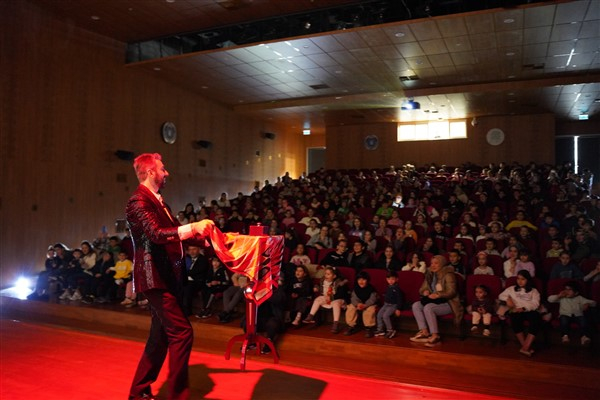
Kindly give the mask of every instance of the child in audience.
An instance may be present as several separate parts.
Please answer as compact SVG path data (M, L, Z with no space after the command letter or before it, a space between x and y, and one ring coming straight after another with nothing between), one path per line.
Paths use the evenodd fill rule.
M459 232L455 237L456 238L466 239L472 241L470 242L474 242L473 236L470 232L470 230L469 225L465 224L461 224Z
M388 286L384 298L384 304L377 314L377 329L374 335L378 337L383 336L390 339L396 336L396 330L394 330L391 320L392 315L400 316L403 302L403 294L397 284L397 276L396 272L388 272L386 279Z
M248 279L246 276L236 272L232 275L231 279L232 285L226 288L223 292L223 311L218 316L219 322L226 323L232 321L233 311L238 303L244 299L244 291L248 284Z
M454 249L448 252L448 256L449 266L453 267L454 268L454 272L460 275L464 278L466 274L465 267L463 263L462 258L463 257L458 250ZM456 242L459 243L461 242Z
M418 236L416 232L413 228L413 223L410 219L405 222L404 231L404 237L411 237L414 241L416 244L418 241Z
M318 285L315 286L313 290L318 297L314 300L309 314L302 322L307 324L314 323L316 313L320 308L333 309L333 324L331 330L332 333L336 334L340 332L339 322L342 306L346 303L347 289L347 281L338 276L337 268L329 266L325 268L323 277Z
M511 321L511 326L521 346L520 353L529 357L535 352L531 348L539 329L541 318L540 313L537 311L540 305L540 294L533 285L533 281L531 276L527 270L522 270L517 273L516 284L505 289L498 297L499 300L504 302L509 313ZM528 321L528 333L524 334L524 322Z
M212 316L211 307L216 295L219 293L223 293L230 285L230 280L225 267L219 259L218 257L212 257L211 264L212 268L209 269L207 278L206 285L210 294L208 300L201 311L196 317L204 319Z
M475 240L476 244L479 240L485 240L488 238L487 227L484 225L479 225L478 228L478 235Z
M519 258L516 263L516 267L517 271L522 270L527 270L533 278L534 276L535 278L535 267L534 263L530 261L530 254L529 250L525 249L521 249L519 252Z
M560 239L556 238L551 240L551 247L546 253L546 258L556 258L560 257L560 255L564 250L562 246L562 242Z
M570 324L575 321L583 332L580 340L582 345L587 345L591 343L591 329L584 313L591 307L596 305L595 301L587 299L579 294L580 288L579 283L575 281L570 281L564 284L563 290L559 293L548 297L549 303L560 303L559 312L560 330L562 337L562 343L570 343L569 333L571 333Z
M517 268L517 264L519 252L516 246L510 246L508 252L508 256L507 260L503 263L504 274L505 278L509 278L517 275L518 270Z
M291 258L290 262L295 265L297 266L302 265L307 265L311 264L311 261L309 257L305 253L305 248L304 244L300 243L296 245L296 254Z
M496 255L500 256L500 254L497 250L496 247L496 243L495 239L492 238L488 238L485 243L485 248L484 252L488 255Z
M494 275L494 271L487 263L487 254L483 251L482 251L477 254L477 265L475 269L474 267L473 274L476 275Z
M472 315L472 323L471 332L475 333L478 332L478 326L481 321L483 322L483 336L490 336L491 332L490 330L492 315L494 311L494 303L489 297L489 289L484 285L479 285L474 288L475 297L470 307L470 311Z
M370 277L367 272L362 271L357 274L355 287L351 294L351 299L346 308L345 318L348 328L344 334L349 336L357 332L357 322L359 311L362 317L362 321L366 331L365 337L370 338L374 335L373 329L376 323L376 305L378 297L376 290L370 283Z
M294 326L299 326L302 318L305 314L312 298L311 282L308 270L305 265L298 265L295 270L295 274L290 283L290 308L291 312L294 317L292 324Z
M136 295L133 291L133 282L131 278L131 275L133 271L133 264L131 260L127 259L127 254L123 251L119 251L118 256L118 260L115 264L115 266L110 268L116 273L113 277L116 285L121 286L125 285L125 299L119 304L129 307L136 305Z

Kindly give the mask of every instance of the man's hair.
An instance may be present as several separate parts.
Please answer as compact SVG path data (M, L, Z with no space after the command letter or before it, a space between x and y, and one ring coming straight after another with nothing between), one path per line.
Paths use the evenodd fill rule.
M133 166L137 177L139 182L143 182L147 178L147 174L148 170L154 169L156 165L156 161L163 159L159 153L144 153L135 158Z

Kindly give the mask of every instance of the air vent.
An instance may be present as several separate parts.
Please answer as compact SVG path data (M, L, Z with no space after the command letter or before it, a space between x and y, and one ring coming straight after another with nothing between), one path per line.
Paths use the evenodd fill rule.
M544 63L539 63L537 64L526 64L521 67L525 70L537 70L544 69L545 65Z
M415 81L421 79L416 75L412 75L410 76L401 76L399 77L400 81L404 82L405 81Z
M331 87L326 84L318 84L316 85L310 85L310 87L316 90L327 89Z

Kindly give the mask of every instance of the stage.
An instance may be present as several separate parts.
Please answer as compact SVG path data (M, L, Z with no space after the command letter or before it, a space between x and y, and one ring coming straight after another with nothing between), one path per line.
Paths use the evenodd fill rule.
M239 366L239 345L234 348L231 360L227 361L223 357L227 339L241 332L238 319L227 325L219 324L216 319L200 320L192 317L195 338L190 367L192 399L356 399L500 399L504 398L551 399L595 399L600 390L600 364L589 348L552 346L539 352L531 359L519 355L515 343L502 344L496 339L468 338L464 342L450 336L437 348L429 349L408 341L412 325L393 339L365 339L362 333L349 337L330 334L327 326L288 331L277 344L281 358L281 364L273 364L272 356L251 354L246 363L247 372L241 372ZM149 323L148 311L137 308L125 309L117 305L87 306L77 302L63 304L22 300L1 295L0 346L2 376L0 398L10 400L39 398L48 399L125 399L134 370L142 350ZM153 389L165 397L166 366Z

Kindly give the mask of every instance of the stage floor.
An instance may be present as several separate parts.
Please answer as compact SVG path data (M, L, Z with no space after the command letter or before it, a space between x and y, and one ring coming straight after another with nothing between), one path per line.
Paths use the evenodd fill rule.
M0 319L0 400L26 400L35 399L54 400L71 398L92 400L103 399L115 400L127 398L129 385L143 347L143 343L71 330L10 320ZM252 356L246 363L246 373L239 370L239 354L234 353L228 362L223 356L193 351L190 363L191 399L342 399L504 399L499 397L357 377L273 364L271 356ZM166 388L165 383L167 368L166 364L153 389L166 399ZM324 363L336 362L329 358Z

